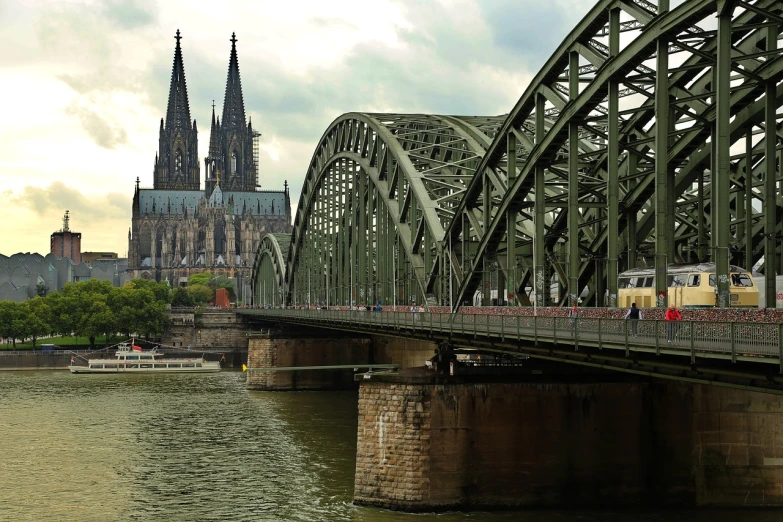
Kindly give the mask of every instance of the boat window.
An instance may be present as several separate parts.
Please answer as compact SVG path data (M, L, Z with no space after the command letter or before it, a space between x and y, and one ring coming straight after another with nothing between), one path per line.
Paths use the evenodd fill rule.
M753 285L752 281L748 275L744 273L737 274L731 274L731 281L733 286L738 287L752 287Z
M107 364L106 363L105 368L110 368L115 369L119 366L116 364Z
M195 363L183 363L182 366L183 368L186 367L190 368L195 367Z
M154 368L166 368L166 364L158 363L157 362L154 366Z
M201 366L202 368L202 363L196 363L196 367L200 368Z
M181 364L173 363L175 364L169 363L168 366L170 368L180 368L181 366Z
M103 369L104 367L104 365L102 364L91 364L91 368L99 369Z
M139 368L139 365L137 364L129 364L125 367L129 369L132 368Z
M142 368L151 368L154 366L151 364L140 364L139 367Z
M700 274L690 274L688 277L688 286L695 287L699 286L700 284Z

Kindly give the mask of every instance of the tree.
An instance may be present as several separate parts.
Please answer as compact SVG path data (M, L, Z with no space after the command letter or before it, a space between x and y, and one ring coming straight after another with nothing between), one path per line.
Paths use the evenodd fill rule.
M196 306L205 304L213 300L214 296L214 290L204 285L198 284L187 287L187 290L190 295L193 302Z
M162 293L158 292L157 297L154 292L161 287L143 284L138 286L132 282L119 289L116 289L109 302L110 307L116 315L116 324L115 328L129 335L133 333L158 336L162 334L168 325L167 301L160 300Z
M212 278L209 282L208 286L214 290L220 288L224 288L227 290L230 301L235 301L236 297L236 291L235 284L233 279L227 276L223 275L217 275Z
M22 311L23 331L23 336L32 338L33 344L33 348L35 348L37 339L42 336L51 333L51 321L52 313L48 304L44 298L40 297L36 297L23 303Z
M213 273L206 271L190 275L188 279L188 286L199 285L203 285L207 286L210 281L213 277Z
M88 302L83 302L83 313L77 328L78 335L84 336L88 338L90 343L90 347L94 349L96 337L100 335L108 335L116 330L116 322L114 313L107 304L108 296L101 294L92 294Z
M19 317L21 313L21 303L10 301L0 301L0 337L13 339L14 348L16 345L16 331L14 328L14 323Z
M140 278L134 279L128 283L133 289L148 289L154 294L155 300L161 301L167 304L171 302L172 294L171 289L166 282L157 282Z
M80 310L76 303L79 298L79 292L74 289L69 289L69 293L61 292L55 292L50 294L45 298L51 312L50 319L51 332L59 334L63 336L70 336L75 332L80 318Z
M139 321L136 332L142 333L148 338L151 336L157 337L162 335L168 327L169 323L169 319L165 303L156 300L146 304L141 310Z
M209 297L211 301L214 297L214 290L221 288L225 288L227 291L231 301L235 300L236 294L236 289L234 280L228 276L222 275L215 275L210 272L202 272L191 275L188 279L188 283L189 287L200 285L207 286L213 290L213 295Z
M192 295L188 288L179 287L174 289L173 294L171 305L177 307L191 307L195 305Z
M49 292L49 288L45 283L41 282L39 282L36 286L36 292L37 296L41 297L45 297Z

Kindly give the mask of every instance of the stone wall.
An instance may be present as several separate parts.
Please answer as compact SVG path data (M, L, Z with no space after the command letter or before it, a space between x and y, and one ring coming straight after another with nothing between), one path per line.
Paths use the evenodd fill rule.
M700 385L687 385L670 381L581 383L434 384L434 379L375 376L360 385L357 460L354 499L356 503L410 511L454 508L528 507L532 506L713 505L738 506L783 505L783 399L773 395Z
M425 510L432 506L430 477L431 433L431 388L418 385L402 384L386 384L369 381L360 386L356 472L355 476L354 503L415 511L419 508Z
M731 506L783 506L783 396L701 385L693 387L693 430L694 436L693 455L697 500L699 504Z
M34 370L57 369L66 369L70 364L72 354L69 352L62 352L44 353L31 351L30 353L22 353L10 354L0 352L0 370Z
M370 359L370 340L366 338L313 338L279 337L274 334L255 335L249 339L248 354L248 370L247 384L249 388L263 390L306 390L327 389L331 390L355 388L353 368L338 370L266 371L253 371L258 368L270 368L367 364Z
M184 314L172 314L172 322L162 340L163 346L203 348L224 348L228 347L244 349L248 347L247 335L248 331L241 319L232 311L216 309L205 309L201 314L196 316L193 324L180 320L180 316L184 317Z
M357 463L354 500L358 503L412 511L457 507L507 507L639 503L647 492L645 465L648 459L640 449L649 429L637 413L644 385L623 383L585 384L504 384L428 385L363 382L360 388Z

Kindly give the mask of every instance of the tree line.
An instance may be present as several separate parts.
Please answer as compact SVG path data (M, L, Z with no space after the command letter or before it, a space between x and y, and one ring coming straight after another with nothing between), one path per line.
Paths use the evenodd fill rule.
M160 337L169 325L167 305L180 306L199 306L214 300L215 288L227 288L229 295L233 300L233 281L225 276L216 276L206 272L190 276L188 287L171 290L167 282L157 282L137 278L118 288L106 281L94 280L66 284L62 291L37 296L24 302L0 301L0 337L12 339L15 347L17 340L31 339L34 347L37 340L47 335L74 336L87 338L94 349L96 337L120 332L129 337L133 334L148 337Z

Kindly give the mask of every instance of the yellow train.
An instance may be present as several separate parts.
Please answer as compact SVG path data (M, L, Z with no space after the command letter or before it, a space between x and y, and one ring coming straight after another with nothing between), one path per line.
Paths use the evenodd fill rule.
M710 308L716 306L716 271L714 263L699 263L701 264L673 265L668 266L668 303L680 308ZM656 307L655 278L655 268L639 268L626 271L619 275L618 286L618 306L626 308L635 302L639 308ZM739 308L758 308L759 292L751 274L743 268L731 265L730 272L731 306Z

